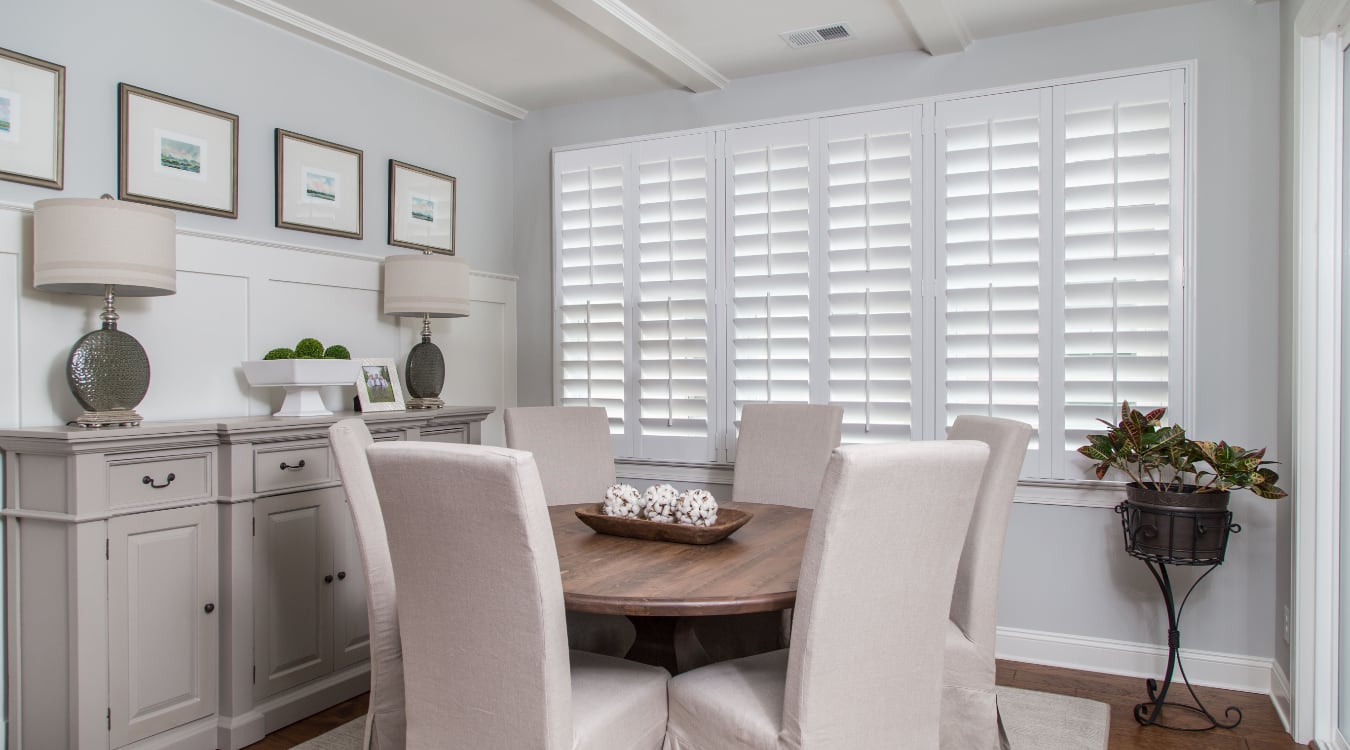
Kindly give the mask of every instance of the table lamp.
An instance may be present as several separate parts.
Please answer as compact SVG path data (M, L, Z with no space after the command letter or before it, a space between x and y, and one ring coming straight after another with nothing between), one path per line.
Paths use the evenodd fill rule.
M384 277L384 314L405 317L423 317L422 341L412 348L406 360L404 383L410 397L406 403L408 408L440 408L445 404L439 397L445 378L444 358L440 350L431 340L430 318L465 317L469 315L469 269L465 261L452 256L427 253L420 255L397 255L386 258L383 265Z
M34 288L49 292L104 296L102 327L81 337L72 348L66 370L68 386L85 411L75 422L81 427L137 426L143 419L135 410L149 389L150 369L147 353L135 338L118 329L115 296L158 296L176 293L175 216L170 210L115 200L106 195L101 199L62 198L41 200L34 203Z

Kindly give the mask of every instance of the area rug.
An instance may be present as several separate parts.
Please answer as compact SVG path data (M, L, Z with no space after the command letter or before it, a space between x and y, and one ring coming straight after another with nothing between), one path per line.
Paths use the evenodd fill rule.
M999 687L999 708L1012 750L1106 750L1108 742L1110 709L1107 704L1087 699L1007 687Z
M1109 726L1109 708L1106 704L1085 699L1014 688L999 687L999 705L1012 750L1106 750ZM347 723L318 737L296 746L296 750L359 750L364 734L364 717Z

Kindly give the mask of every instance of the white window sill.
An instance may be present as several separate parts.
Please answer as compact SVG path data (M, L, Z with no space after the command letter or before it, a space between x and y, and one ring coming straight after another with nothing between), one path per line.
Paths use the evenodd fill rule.
M1125 499L1124 483L1101 481L1050 480L1020 480L1014 499L1016 503L1024 504L1098 508L1113 508ZM734 465L725 463L700 463L631 459L616 459L616 471L619 478L649 481L667 481L706 485L732 486Z

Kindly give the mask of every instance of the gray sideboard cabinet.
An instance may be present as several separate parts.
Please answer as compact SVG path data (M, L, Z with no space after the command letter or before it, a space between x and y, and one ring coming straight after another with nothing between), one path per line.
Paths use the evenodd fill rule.
M88 430L60 427L0 431L4 463L8 747L14 748L240 749L273 730L368 690L369 652L363 571L346 501L327 441L327 427L344 415L303 419L255 418L147 423L138 428ZM478 444L489 407L448 407L440 410L372 413L364 416L376 440L429 440Z

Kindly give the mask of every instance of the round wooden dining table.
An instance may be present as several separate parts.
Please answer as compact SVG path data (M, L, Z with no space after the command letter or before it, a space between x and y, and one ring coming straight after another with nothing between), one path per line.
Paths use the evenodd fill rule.
M627 658L664 667L674 675L709 661L694 633L693 620L700 617L773 612L790 608L795 604L799 568L812 512L808 509L757 503L726 503L722 505L751 513L751 520L726 539L707 546L626 538L594 532L577 518L575 509L593 504L552 506L550 514L560 566L565 607L573 611L628 616L638 635Z

